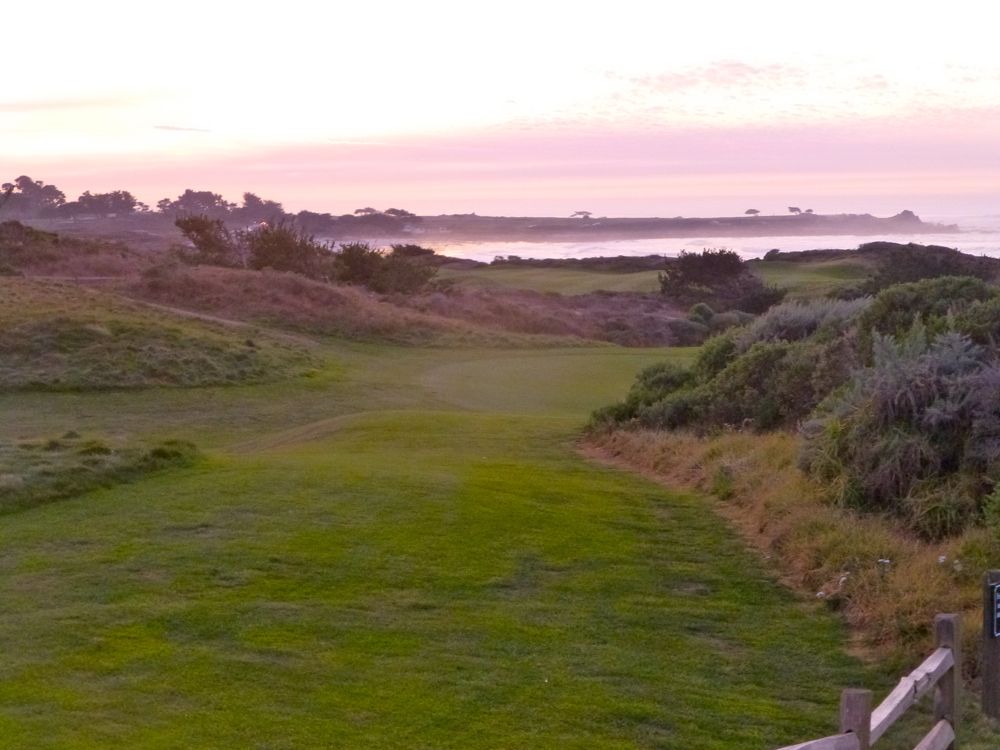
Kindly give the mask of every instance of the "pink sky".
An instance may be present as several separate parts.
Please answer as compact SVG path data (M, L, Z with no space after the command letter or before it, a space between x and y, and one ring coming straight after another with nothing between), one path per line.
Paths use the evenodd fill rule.
M8 23L46 26L53 54L41 57L31 34L16 39L8 59L37 59L39 64L19 66L0 91L0 163L11 178L22 173L57 184L69 194L126 188L150 203L191 188L216 190L235 200L245 189L284 202L287 208L343 213L361 206L400 207L423 213L558 215L586 209L601 215L737 214L750 207L781 213L789 203L825 212L997 213L1000 209L1000 59L993 38L1000 17L994 4L960 1L949 4L948 15L919 13L913 4L843 2L820 19L800 3L761 2L745 8L714 1L683 9L674 3L622 2L603 14L583 13L579 4L513 2L488 14L467 4L433 0L418 7L388 2L321 8L293 0L261 16L236 3L175 2L171 14L158 14L155 37L133 4L98 0L83 7L66 1L46 10L14 9Z

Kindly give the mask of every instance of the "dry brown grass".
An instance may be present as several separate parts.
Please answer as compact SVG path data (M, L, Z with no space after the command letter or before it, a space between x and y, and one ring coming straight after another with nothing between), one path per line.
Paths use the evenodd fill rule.
M823 489L796 468L797 439L785 432L766 435L731 433L709 438L653 431L621 430L591 435L588 447L601 457L640 471L673 487L708 493L717 498L717 508L768 559L785 582L806 595L823 599L832 607L841 611L856 637L856 644L866 653L892 662L910 660L931 647L930 622L937 612L961 612L968 643L974 644L981 624L981 576L984 568L1000 565L1000 541L983 529L975 529L941 543L925 543L886 518L861 517L825 502ZM975 676L977 655L975 647L967 649L965 669L969 676Z
M271 271L255 271L202 266L178 266L159 266L126 283L121 291L133 298L225 318L302 332L361 341L381 341L403 344L428 345L526 346L577 343L568 338L535 337L506 332L396 306L361 288L317 282L296 274Z

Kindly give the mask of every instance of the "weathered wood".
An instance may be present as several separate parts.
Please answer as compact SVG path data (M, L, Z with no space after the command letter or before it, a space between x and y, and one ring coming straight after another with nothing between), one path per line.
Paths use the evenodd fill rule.
M871 720L870 743L875 743L900 716L921 697L931 690L940 680L948 675L954 664L954 655L951 648L939 648L933 653L919 666L908 675L902 678L890 694L873 710Z
M778 749L780 750L859 750L860 747L857 735L850 733L846 733L813 740L791 746Z
M917 745L914 750L946 750L954 745L955 739L955 734L951 725L945 720L941 720L934 727Z
M952 730L952 742L945 746L949 750L955 750L954 736L958 733L961 710L961 698L962 680L961 667L962 663L961 648L960 619L957 614L938 614L935 618L935 629L936 645L941 649L950 649L952 666L940 679L935 690L934 699L934 717L937 722L946 721Z
M853 733L857 737L859 750L869 750L870 744L870 737L872 694L871 690L849 688L842 691L840 705L840 731Z
M983 663L981 680L982 698L982 710L988 716L995 719L1000 719L1000 638L993 637L993 584L1000 583L1000 570L990 570L985 574L983 590L984 592L982 650Z

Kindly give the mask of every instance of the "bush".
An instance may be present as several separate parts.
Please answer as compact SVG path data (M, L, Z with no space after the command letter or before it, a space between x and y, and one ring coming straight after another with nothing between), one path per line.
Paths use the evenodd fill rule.
M341 244L333 259L333 273L336 279L345 283L362 285L380 293L413 293L427 286L437 273L436 267L419 260L421 254L415 250L425 250L414 245L395 245L393 252L388 254L363 242Z
M972 475L967 469L975 462L977 471L997 466L997 412L983 414L975 398L998 400L982 386L996 384L992 377L983 381L982 349L960 334L948 333L929 341L926 329L917 323L905 337L896 339L875 334L873 366L855 372L848 386L823 402L817 418L805 427L802 466L833 487L836 501L865 511L890 512L910 520L912 528L929 537L955 531L954 508L977 508L974 486L957 478ZM945 502L938 490L938 482L953 479L966 495ZM960 526L972 519L965 515ZM978 433L973 423L982 422Z
M258 229L241 234L241 238L248 250L248 266L256 270L268 269L297 273L312 279L329 280L332 274L332 258L330 248L326 245L315 241L314 237L284 222L273 225L265 225Z
M705 342L700 351L694 366L694 371L700 381L706 381L714 377L726 367L736 355L737 349L734 337L731 333L716 336Z
M935 279L897 285L880 292L859 319L861 352L869 362L874 334L901 336L909 330L915 319L920 319L931 334L942 332L948 327L948 317L961 313L977 301L986 301L997 297L997 290L979 279L968 277L943 277Z
M850 325L872 304L870 297L848 301L821 299L808 302L794 301L775 306L749 324L736 338L737 349L742 352L747 350L755 343L763 341L800 341L819 332L832 336L842 333Z
M709 305L700 302L691 307L688 314L688 319L697 322L708 325L716 313Z
M679 346L692 346L700 344L707 338L710 332L708 326L703 323L691 320L679 319L672 319L666 323L675 344Z
M694 306L691 312L691 318L707 324L710 312L736 309L751 313L760 313L783 298L786 291L765 286L761 280L748 269L737 253L726 249L709 249L699 253L682 252L678 258L669 260L659 276L661 292L677 303L684 304L704 303L705 307Z

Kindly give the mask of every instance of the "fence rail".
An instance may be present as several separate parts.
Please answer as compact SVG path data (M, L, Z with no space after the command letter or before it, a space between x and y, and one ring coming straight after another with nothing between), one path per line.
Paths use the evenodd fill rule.
M935 619L936 650L919 666L903 678L882 702L873 710L871 690L847 689L842 692L840 707L840 733L783 748L779 750L868 750L912 706L922 697L934 690L934 726L913 750L954 750L960 707L961 681L961 647L958 614L939 614Z

